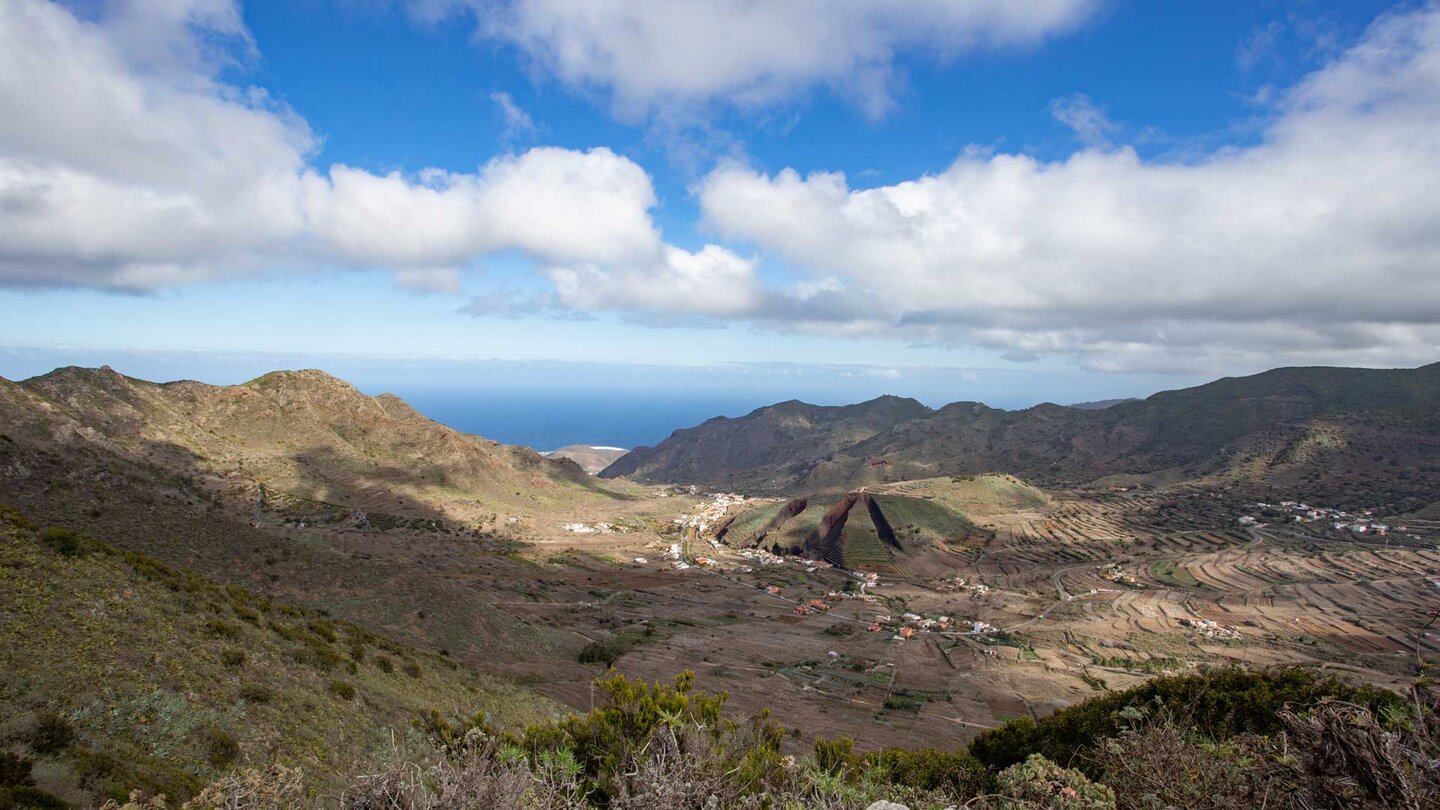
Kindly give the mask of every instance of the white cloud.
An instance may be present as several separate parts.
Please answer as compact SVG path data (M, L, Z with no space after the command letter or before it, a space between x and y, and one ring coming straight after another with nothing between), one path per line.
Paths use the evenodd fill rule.
M465 10L475 15L483 35L510 43L529 56L539 68L569 85L609 91L619 112L634 117L665 107L722 99L746 107L783 101L810 87L826 86L878 116L890 106L896 78L895 59L900 52L922 53L943 61L965 51L1030 45L1077 28L1100 6L1099 0L1035 0L1025 3L993 0L715 0L409 0L413 13L433 21Z
M508 249L520 250L549 262L582 261L600 263L646 261L660 254L660 237L647 212L656 202L650 178L638 165L603 148L582 152L548 147L494 159L473 174L455 174L431 170L411 178L395 172L383 176L341 165L332 166L327 178L311 175L306 180L305 206L311 234L330 252L356 264L455 266L481 255Z
M938 340L967 340L1030 353L1079 353L1094 365L1121 368L1166 368L1259 359L1265 364L1314 360L1403 363L1431 360L1440 341L1440 136L1440 11L1433 9L1378 20L1360 43L1286 93L1258 146L1225 149L1185 164L1146 162L1130 149L1087 149L1063 161L1043 162L1024 155L968 151L943 172L887 187L853 190L841 174L761 174L733 164L713 171L697 189L707 221L721 234L749 241L823 277L840 277L870 308L865 320ZM791 319L802 328L834 328L835 314L811 305ZM861 322L849 313L838 324Z
M0 231L0 283L141 290L267 269L332 263L398 269L402 285L450 288L458 285L456 270L497 251L521 251L541 263L656 265L663 260L663 243L648 211L657 203L650 176L637 164L604 148L587 151L545 148L495 158L469 174L432 170L381 175L341 164L320 173L309 164L320 143L297 113L272 101L262 89L231 86L214 78L218 70L254 55L254 46L230 0L140 0L108 4L93 21L44 0L0 1Z
M637 265L614 270L592 266L553 268L547 272L555 287L559 305L583 311L609 310L646 312L661 315L681 314L720 317L741 316L754 311L761 303L762 293L753 262L716 245L708 245L696 253L666 246L661 261L648 265Z
M243 254L294 236L304 225L298 195L299 172L315 142L304 122L257 91L221 86L199 69L221 62L205 44L244 38L229 3L118 4L100 22L84 22L59 6L34 0L0 2L0 230L0 277L13 282L135 287L168 280L230 272Z
M1119 128L1109 120L1104 110L1095 104L1089 96L1079 93L1053 100L1050 106L1050 112L1055 119L1072 130L1084 144L1094 147L1108 147L1112 136Z
M509 93L496 91L490 95L491 100L496 103L500 111L504 125L503 138L512 139L522 136L535 134L536 126L531 116L515 102Z

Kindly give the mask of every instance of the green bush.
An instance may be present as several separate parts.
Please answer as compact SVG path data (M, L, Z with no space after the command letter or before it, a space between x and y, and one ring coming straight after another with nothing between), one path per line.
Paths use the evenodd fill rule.
M218 618L209 618L202 627L206 635L219 639L233 641L239 639L241 632L240 625Z
M814 747L814 754L819 770L827 774L836 775L855 766L858 760L854 752L854 740L847 737L834 738L836 739L817 738Z
M405 661L402 665L401 669L407 676L418 679L422 674L422 670L419 664L413 661Z
M40 541L62 556L68 558L82 555L94 549L94 542L84 536L69 530L51 527L42 531L39 536Z
M998 792L1003 798L1000 806L1004 808L1046 808L1050 810L1115 810L1117 804L1114 792L1108 786L1092 783L1081 771L1062 768L1041 755L1034 754L1023 763L1018 763L1005 769L997 776Z
M580 663L603 663L608 667L612 665L635 646L636 641L633 637L623 634L619 634L590 643L583 648L577 657Z
M246 702L259 704L268 703L273 699L273 693L269 688L261 684L247 683L240 686L238 693L240 699Z
M376 667L382 672L388 674L394 672L394 665L391 659L383 655L378 655L373 659Z
M243 650L235 649L226 649L221 652L220 659L222 664L229 669L238 669L243 666L247 658L246 654Z
M524 749L534 763L561 755L573 757L579 768L585 794L604 807L614 795L625 767L664 730L696 729L703 733L721 760L718 767L743 790L759 790L779 766L783 730L769 722L768 713L763 713L744 727L721 713L727 695L692 692L694 674L686 671L677 677L674 685L650 684L618 675L596 681L605 704L585 715L572 715L559 722L527 728L521 737L509 739L510 743Z
M356 690L351 684L341 681L331 681L329 685L329 691L337 697L348 702L356 697Z
M32 786L15 786L8 788L0 788L0 810L68 810L69 804L55 796Z
M57 712L45 711L38 714L29 732L27 741L31 749L39 754L46 755L58 754L73 744L76 737L74 726L68 718Z
M199 742L207 760L211 765L217 768L222 768L234 762L240 756L240 745L238 740L230 733L222 729L211 726L205 726L199 732Z
M927 791L947 790L963 796L974 795L983 792L987 779L985 766L965 751L948 752L935 749L911 749L888 748L864 755L861 759L861 766L867 774L889 784L909 786Z
M337 639L333 624L329 620L323 619L318 619L307 622L308 629L317 636L329 643L334 643Z
M1200 734L1218 741L1240 733L1271 735L1281 730L1278 712L1287 706L1303 710L1328 696L1374 709L1379 713L1402 702L1398 695L1378 688L1350 686L1329 675L1324 676L1296 668L1267 672L1252 672L1232 667L1201 674L1157 678L1139 686L1087 700L1040 719L1021 718L980 734L970 745L970 754L990 768L998 770L1023 761L1036 752L1055 762L1080 762L1080 768L1090 767L1075 755L1093 745L1098 739L1115 735L1128 726L1120 711L1129 707L1144 709L1157 706L1174 716L1191 722Z

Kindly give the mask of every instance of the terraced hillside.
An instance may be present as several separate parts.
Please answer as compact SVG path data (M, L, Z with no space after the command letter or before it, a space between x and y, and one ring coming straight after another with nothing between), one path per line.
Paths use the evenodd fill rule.
M818 496L758 506L739 514L717 532L717 538L735 547L762 547L772 551L822 559L840 567L855 570L893 568L897 558L911 558L938 548L959 544L983 534L966 515L929 494L905 494L899 491L876 493L860 490L834 498ZM950 503L964 502L958 483L948 488L937 483L916 482L914 490L944 491Z

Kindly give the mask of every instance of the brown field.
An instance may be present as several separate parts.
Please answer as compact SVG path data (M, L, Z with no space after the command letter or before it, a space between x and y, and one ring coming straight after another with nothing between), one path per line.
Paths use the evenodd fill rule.
M851 735L868 747L896 744L954 745L1013 716L1043 713L1107 689L1124 688L1157 673L1226 662L1262 666L1293 663L1329 668L1372 683L1398 685L1414 670L1417 630L1440 606L1440 552L1431 546L1390 547L1280 528L1240 529L1234 525L1238 498L1195 487L1128 493L1058 492L1047 503L1012 512L992 511L977 522L994 535L969 547L930 555L882 574L875 603L825 595L842 590L849 575L835 568L810 571L793 561L767 567L696 537L690 551L719 559L718 570L675 570L660 555L679 532L545 537L524 556L550 560L500 575L456 575L462 585L543 639L565 639L533 655L474 663L511 674L572 706L587 707L590 679L602 669L574 661L582 645L621 632L636 642L615 664L618 671L655 680L693 669L702 687L726 691L739 710L770 709L804 749L818 736ZM906 612L988 623L1007 632L1003 640L921 630L905 641L895 640L896 621L879 633L865 628L877 615ZM1209 638L1181 624L1199 618L1236 630L1238 638ZM636 511L693 508L694 500L646 501ZM1421 656L1440 660L1440 641L1432 634L1419 641ZM831 609L797 616L795 608L813 598L827 598ZM1113 563L1134 577L1133 584L1108 581L1100 572ZM953 576L988 587L987 592L946 585Z

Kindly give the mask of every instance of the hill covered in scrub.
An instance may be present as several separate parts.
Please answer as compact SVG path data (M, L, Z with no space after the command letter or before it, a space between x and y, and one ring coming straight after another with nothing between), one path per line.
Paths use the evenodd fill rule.
M888 397L852 406L823 408L793 401L765 407L737 419L716 419L676 432L656 447L637 448L602 472L603 477L627 476L637 481L677 483L760 494L845 490L903 480L1003 471L1050 484L1076 484L1110 476L1237 477L1282 489L1303 487L1316 498L1355 499L1399 513L1434 502L1440 475L1440 363L1414 369L1284 368L1092 409L1044 404L1020 411L1006 411L971 402L957 402L932 411L916 402Z
M279 762L306 770L306 793L339 787L339 777L379 758L425 712L485 711L494 723L515 727L554 716L559 707L538 695L316 611L278 602L234 586L226 586L65 529L40 528L16 512L0 509L0 685L0 750L32 761L33 788L82 807L107 797L123 800L133 788L184 800L214 779L247 764Z
M444 650L472 663L529 654L543 655L583 643L566 633L541 626L531 628L489 604L494 599L464 581L483 568L487 577L530 572L534 566L514 556L537 525L560 524L568 510L604 510L633 500L633 488L597 480L568 460L549 460L532 451L465 434L429 420L392 395L366 396L347 383L317 371L274 372L238 386L215 386L187 381L153 384L108 369L65 368L21 382L0 380L0 502L59 527L104 538L109 544L275 598L314 606L429 650Z
M495 513L596 495L595 485L575 463L458 432L428 419L394 395L366 396L344 381L315 370L273 372L237 386L214 386L191 381L154 383L124 376L107 367L96 369L69 367L17 383L0 379L0 421L10 441L46 449L109 453L156 467L173 476L189 479L215 495L250 495L259 483L284 497L409 518L486 522Z

